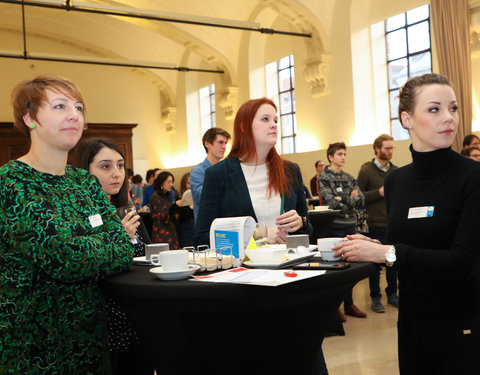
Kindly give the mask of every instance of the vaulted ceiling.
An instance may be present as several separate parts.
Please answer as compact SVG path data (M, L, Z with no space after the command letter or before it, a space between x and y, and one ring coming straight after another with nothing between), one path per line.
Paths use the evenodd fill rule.
M222 75L225 86L236 85L241 40L247 32L232 29L167 22L111 15L104 15L30 6L25 6L26 44L28 53L48 53L63 54L58 44L68 46L68 52L75 48L77 56L110 58L151 62L171 63L175 66L187 66L191 68L216 69L226 72ZM151 0L126 0L122 1L91 1L102 6L129 7L133 12L137 9L178 13L178 19L190 15L259 23L262 27L271 28L274 21L279 17L285 17L288 21L290 31L313 34L309 42L315 51L328 52L328 38L331 16L334 9L334 0L191 0L172 1ZM0 50L13 50L23 53L22 22L22 8L19 1L15 3L0 3L0 31L13 34L8 45L0 40ZM172 97L178 74L177 71L149 69L147 73L150 79L160 87L167 101ZM52 42L52 50L48 50L48 43L42 43L41 47L32 42L33 38ZM50 3L63 3L56 0L44 0Z

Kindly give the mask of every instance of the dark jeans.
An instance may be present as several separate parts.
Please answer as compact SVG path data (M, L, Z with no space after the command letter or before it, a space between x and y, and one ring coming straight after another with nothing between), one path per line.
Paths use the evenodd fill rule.
M387 288L385 290L387 296L397 293L397 272L394 268L390 267L385 267L386 271ZM380 275L381 265L377 265L377 272L369 278L370 292L371 298L377 297L381 297L380 286ZM382 244L386 244L386 227L378 227L370 227L369 237L373 239L379 240Z
M329 229L327 235L329 237L344 237L348 235L356 233L356 229L355 225L348 225L332 224ZM353 288L351 288L344 297L344 307L345 309L353 305Z

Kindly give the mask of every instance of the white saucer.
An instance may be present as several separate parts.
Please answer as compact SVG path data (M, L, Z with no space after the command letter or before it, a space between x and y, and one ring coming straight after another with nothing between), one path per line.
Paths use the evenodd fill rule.
M185 279L194 274L200 267L200 265L192 264L194 265L187 265L187 269L179 271L164 271L162 267L155 267L148 270L160 279L165 280L178 280Z
M146 259L146 257L145 256L141 256L139 257L135 257L133 258L133 262L138 265L152 265L151 261Z

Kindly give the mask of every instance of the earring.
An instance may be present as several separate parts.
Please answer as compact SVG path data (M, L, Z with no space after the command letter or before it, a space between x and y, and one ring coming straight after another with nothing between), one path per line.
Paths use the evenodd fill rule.
M35 128L35 124L31 123L33 124L29 124L29 126L32 130L33 129Z

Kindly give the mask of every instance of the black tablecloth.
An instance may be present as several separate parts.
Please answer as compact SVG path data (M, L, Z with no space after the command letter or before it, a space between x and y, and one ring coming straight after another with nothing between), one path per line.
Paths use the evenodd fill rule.
M329 271L324 275L276 287L270 287L189 281L161 281L148 272L149 267L133 266L131 270L109 278L101 284L104 292L118 301L130 318L158 373L162 374L311 374L315 366L315 360L331 318L335 315L346 291L360 280L369 276L376 269L371 263L359 263L346 270L338 271Z

